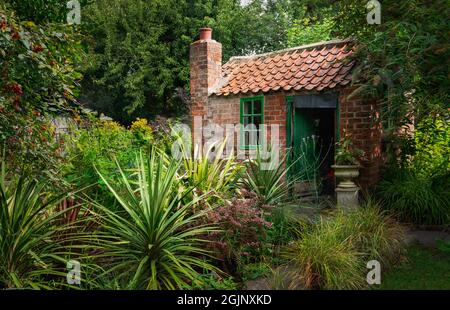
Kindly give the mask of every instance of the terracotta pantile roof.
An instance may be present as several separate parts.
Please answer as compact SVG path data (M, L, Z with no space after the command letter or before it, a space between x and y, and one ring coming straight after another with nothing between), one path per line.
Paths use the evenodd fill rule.
M218 96L224 96L241 93L246 94L283 90L285 91L314 90L318 91L348 84L351 80L351 70L356 62L347 58L353 53L351 40L331 41L288 49L270 53L245 57L234 57L222 66L223 76L221 83L213 93Z

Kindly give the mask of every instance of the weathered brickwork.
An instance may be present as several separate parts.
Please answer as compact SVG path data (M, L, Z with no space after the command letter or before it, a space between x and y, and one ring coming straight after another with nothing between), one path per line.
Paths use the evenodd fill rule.
M214 40L200 40L191 44L190 51L190 73L191 115L205 115L205 104L211 91L219 81L221 77L222 67L222 45Z
M361 186L366 187L373 186L379 180L382 161L381 146L382 130L380 121L379 106L376 101L367 101L360 98L347 98L353 90L352 88L346 88L341 91L339 100L340 104L340 135L349 134L355 146L361 149L365 152L365 158L361 161L360 180Z

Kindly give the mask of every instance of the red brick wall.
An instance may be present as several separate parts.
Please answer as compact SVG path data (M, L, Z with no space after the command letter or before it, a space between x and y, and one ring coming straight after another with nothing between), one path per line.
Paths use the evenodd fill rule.
M278 93L271 95L265 96L264 107L264 113L265 123L267 126L267 141L271 141L270 125L275 124L279 125L279 144L278 146L281 152L280 156L284 156L285 152L286 144L286 115L287 111L286 106L286 97L284 93Z
M351 98L347 98L354 89L347 88L341 91L339 100L340 106L340 133L341 137L346 134L350 134L355 146L361 149L365 152L365 159L360 162L361 166L359 182L362 187L369 187L375 185L379 179L380 175L380 170L382 162L381 151L381 138L382 130L380 122L379 105L376 101L368 101L357 97Z
M203 115L206 113L205 108L208 99L208 95L219 81L222 73L222 45L214 40L200 40L191 44L190 49L190 84L191 106L191 116Z

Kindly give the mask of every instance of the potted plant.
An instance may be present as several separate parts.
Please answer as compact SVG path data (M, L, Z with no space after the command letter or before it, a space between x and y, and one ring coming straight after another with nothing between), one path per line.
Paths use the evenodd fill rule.
M351 180L359 176L359 159L364 155L363 151L355 147L354 146L352 140L348 136L344 136L336 145L337 146L335 154L335 165L331 166L333 169L336 177L344 179L339 184L340 187L354 187L357 185Z

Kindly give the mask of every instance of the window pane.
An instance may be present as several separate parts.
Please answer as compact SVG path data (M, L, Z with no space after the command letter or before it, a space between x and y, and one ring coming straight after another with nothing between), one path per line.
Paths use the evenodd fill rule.
M246 141L245 141L247 146L256 146L258 143L258 131L247 131L245 132L246 136Z
M256 129L260 129L260 126L262 122L261 123L261 118L263 118L259 116L255 116L254 118L253 116L253 124L255 125Z
M262 112L262 108L261 110L262 105L260 100L258 100L253 102L253 114L261 114Z
M244 102L244 114L251 114L251 102Z
M251 117L246 116L244 117L243 118L243 122L244 126L247 126L251 120Z

